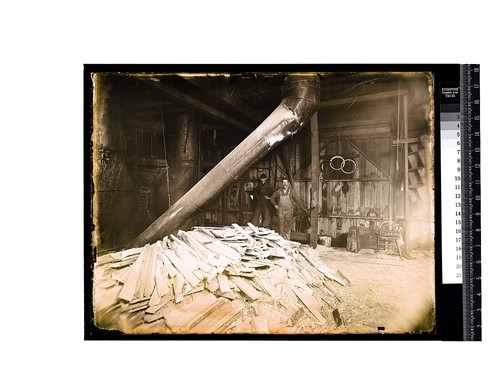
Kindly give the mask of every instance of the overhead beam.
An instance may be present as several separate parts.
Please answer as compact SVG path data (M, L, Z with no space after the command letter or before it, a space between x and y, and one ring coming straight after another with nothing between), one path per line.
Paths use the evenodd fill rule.
M206 101L193 96L188 93L168 84L161 80L140 76L136 78L158 89L170 99L178 103L203 114L217 119L246 132L252 132L258 124L258 122L253 120L243 121L231 115L224 111L217 108L212 104Z
M235 110L237 110L249 118L255 121L260 124L265 119L267 115L261 113L244 103L234 97L231 92L231 88L226 88L226 89L223 95L219 94L210 94L220 100L229 105ZM189 79L182 77L181 78L193 85L194 85L208 94L209 92L207 86L203 84L207 79L210 79L210 76L200 79Z

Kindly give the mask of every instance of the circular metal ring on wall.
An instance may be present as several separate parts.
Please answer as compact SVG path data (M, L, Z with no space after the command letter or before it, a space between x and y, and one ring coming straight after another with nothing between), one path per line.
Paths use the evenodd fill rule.
M342 171L346 174L351 174L355 172L357 167L357 166L356 162L352 159L344 159L344 166L342 167ZM344 169L345 165L348 162L352 163L352 169L351 171L347 171Z
M329 163L331 168L334 170L343 170L343 168L345 165L345 161L343 157L338 155L336 155L331 158ZM337 159L341 159L342 161L339 168L334 167L333 162Z

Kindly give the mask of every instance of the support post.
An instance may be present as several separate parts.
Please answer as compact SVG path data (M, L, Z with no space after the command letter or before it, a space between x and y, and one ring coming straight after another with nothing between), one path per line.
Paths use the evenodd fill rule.
M318 117L317 112L312 115L310 122L311 134L311 180L312 190L311 213L311 222L310 247L317 248L318 230L318 207L319 203L318 199L319 195L319 143Z
M409 185L408 168L408 142L405 142L404 145L404 214L405 228L404 233L405 251L407 255L409 252L409 233L408 229L409 221L409 190L408 183ZM406 92L403 97L403 127L404 125L403 133L404 131L403 138L408 140L408 95Z

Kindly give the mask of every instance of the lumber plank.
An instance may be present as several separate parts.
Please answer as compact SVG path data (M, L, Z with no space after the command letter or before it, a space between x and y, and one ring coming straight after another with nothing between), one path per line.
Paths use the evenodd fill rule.
M169 276L172 278L178 273L177 269L174 267L167 257L163 251L160 255L164 265L167 271Z
M151 306L150 305L146 311L147 314L154 314L167 304L169 302L173 300L173 296L171 294L167 294L162 297L161 298L158 304Z
M219 297L223 297L230 300L233 300L239 297L232 291L223 293L219 290L215 292L215 295Z
M140 254L142 250L142 248L131 248L133 249L128 249L121 251L121 259L127 258L127 257Z
M347 285L351 285L351 282L338 268L337 272L340 277L344 279L347 283Z
M219 282L217 278L215 278L207 284L206 287L211 293L215 293L219 288Z
M117 260L110 254L107 254L97 257L96 261L96 265L100 266L105 264L114 262Z
M230 279L239 289L253 301L254 301L262 297L262 295L251 285L245 280L243 279L244 278L231 276Z
M291 285L284 283L286 284L282 284L283 290L284 295L286 300L288 301L291 306L297 305L298 302L297 297L294 292Z
M136 289L140 274L140 270L141 270L144 257L144 252L141 252L137 260L133 265L126 282L123 286L121 292L120 290L119 298L129 302L133 299L134 295Z
M147 275L149 270L151 259L150 246L149 244L144 247L144 250L145 256L141 269L138 284L136 291L136 295L140 298L146 296L145 291L146 293L146 283Z
M221 241L220 240L216 240L212 242L205 245L210 251L218 255L222 255L230 260L230 263L234 263L240 260L241 256L237 251L230 247L226 245Z
M179 235L182 233L186 233L191 236L195 238L198 242L204 245L211 242L215 239L213 235L208 235L204 232L198 229L194 230L192 230L188 232L179 231Z
M148 304L146 300L145 303L143 303L135 305L128 310L129 313L132 313L144 310L148 308Z
M347 285L346 284L346 282L340 278L333 275L330 270L326 267L322 265L317 268L319 272L321 272L329 279L333 281L335 281L343 286Z
M156 266L157 254L157 249L154 245L150 249L150 263L147 275L145 289L145 296L149 296L152 294L155 287Z
M250 222L247 223L247 224L250 229L256 234L260 234L259 229L254 225Z
M275 297L276 299L276 292L274 288L267 280L262 277L258 275L252 279L268 294L274 299Z
M128 267L113 272L111 278L123 284L125 284L125 283L132 268L133 267Z
M217 298L213 294L206 292L201 295L190 303L186 304L178 304L172 307L170 311L164 310L164 317L166 325L175 333L180 333L185 326L202 314L216 302Z
M214 311L199 323L191 327L191 331L194 333L205 334L209 334L215 332L230 320L234 318L237 314L241 312L244 306L243 302L239 300L234 300L230 302L225 300L224 304L215 311Z
M216 236L207 228L201 227L200 227L196 228L196 229L202 232L208 236L209 237L216 238Z
M325 291L330 294L338 300L338 302L342 303L341 299L337 296L337 292L333 286L329 280L325 280L323 283L325 286L324 292Z
M300 260L299 263L302 266L321 281L323 280L325 276L315 268L310 265L306 260Z
M168 275L165 267L161 266L163 265L161 258L157 258L157 265L155 279L156 286L158 290L158 294L159 294L161 298L162 296L168 293L168 283L167 281Z
M185 291L184 295L188 296L192 294L200 292L204 290L205 289L203 285L202 286L201 284L197 286L188 291Z
M255 239L249 235L250 234L239 225L237 223L233 223L232 226L246 239L253 245L255 243Z
M303 250L299 250L299 252L313 267L317 269L320 265L320 263L311 257Z
M189 333L196 325L200 323L207 317L215 311L216 311L221 307L228 301L223 298L218 298L213 304L204 311L202 311L196 316L195 316L181 328L182 331L186 331L186 333Z
M183 298L183 288L185 281L184 276L180 273L175 276L173 280L174 298L176 303L178 303L182 302Z
M292 287L293 291L299 299L313 315L321 324L326 324L326 320L321 314L314 306L314 302L311 297L302 291L298 288Z
M134 263L136 259L127 259L129 260L118 261L120 262L115 262L110 264L110 268L114 268L117 269L125 267L130 265Z
M148 304L149 304L149 306L157 305L160 301L161 297L160 296L157 288L155 287L152 292L151 297Z
M231 287L227 276L222 274L219 274L217 277L219 284L219 288L222 294L223 293L229 292L231 291Z
M157 311L156 313L152 314L145 314L144 318L144 322L147 323L151 323L158 320L163 319L163 312L161 311Z
M310 284L312 287L315 283L313 278L311 274L304 268L305 269L300 270L300 273L303 277L309 286Z
M187 246L188 246L198 254L200 258L205 262L207 262L215 256L212 252L208 250L204 243L200 241L190 232L179 231L179 235L185 240Z
M173 248L178 258L182 260L182 261L189 271L193 272L195 270L199 267L199 259L195 258L190 252L187 244L184 243L177 239L172 243L172 248Z
M177 257L171 250L167 250L163 252L171 262L184 277L193 287L197 285L200 281L186 266L182 261L182 260Z

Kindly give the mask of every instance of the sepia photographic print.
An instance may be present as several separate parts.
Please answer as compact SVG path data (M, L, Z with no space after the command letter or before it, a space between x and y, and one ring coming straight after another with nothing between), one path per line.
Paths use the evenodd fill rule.
M89 66L85 73L88 84L90 123L86 129L91 144L89 165L91 244L91 263L87 275L89 300L87 328L93 335L157 337L165 338L210 335L214 337L330 337L372 335L427 335L436 329L435 272L434 75L427 71L382 71L377 68L299 69L293 66L250 67L244 66L152 66L145 70L127 66Z

